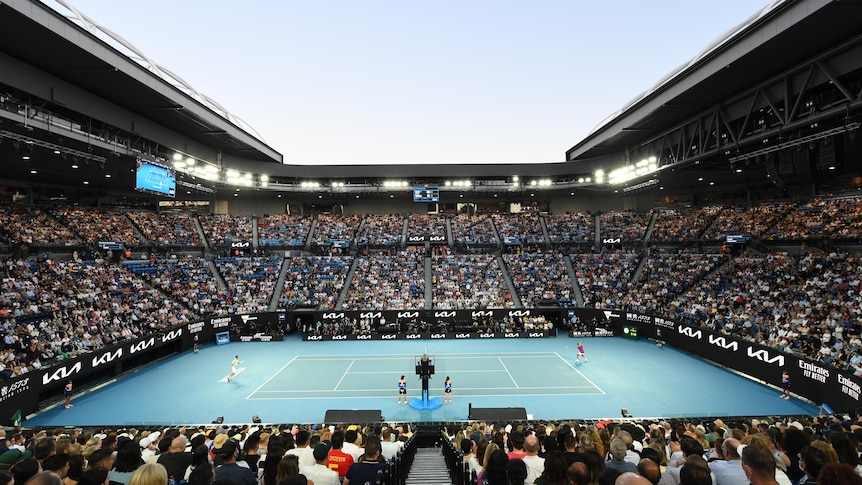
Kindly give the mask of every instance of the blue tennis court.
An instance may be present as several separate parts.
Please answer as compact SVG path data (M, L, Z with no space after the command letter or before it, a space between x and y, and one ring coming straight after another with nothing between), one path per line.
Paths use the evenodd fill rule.
M796 399L788 401L779 398L780 392L677 350L620 337L584 339L589 362L575 363L575 341L564 336L540 339L500 339L489 341L304 342L294 335L281 342L232 343L224 346L204 345L199 353L188 352L171 357L95 390L74 396L74 408L64 409L57 395L57 404L26 421L27 426L118 424L182 424L209 423L220 415L228 423L249 422L255 414L267 423L322 422L327 409L380 410L387 421L459 421L467 419L468 407L524 407L533 419L583 419L617 417L625 407L635 416L748 416L818 414L815 405ZM442 396L443 381L448 374L453 382L453 402L432 411L419 411L397 403L396 383L401 375L407 376L409 398L421 396L421 382L414 372L416 360L426 351L435 361L436 373L430 384L430 396ZM227 383L231 360L238 353L242 361L237 376Z

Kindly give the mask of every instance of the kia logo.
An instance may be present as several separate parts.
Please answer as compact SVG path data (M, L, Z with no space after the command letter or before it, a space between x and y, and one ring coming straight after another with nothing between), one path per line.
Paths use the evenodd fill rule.
M472 317L489 317L493 316L493 312L491 311L473 311L472 313Z
M167 334L163 335L161 339L163 343L164 342L167 342L175 339L181 336L182 334L182 328L179 328Z
M397 318L416 318L420 315L418 311L414 312L400 312L397 314Z
M434 315L435 317L439 317L448 318L455 317L456 313L455 311L436 311Z
M540 337L544 337L544 334L542 333L529 333L529 337L531 338Z
M406 335L407 340L408 339L417 339L421 338L421 335L419 334L410 334Z
M332 340L346 340L348 336L344 335L336 335L332 337Z
M121 347L112 353L111 352L107 352L99 356L92 359L92 367L96 368L95 367L106 364L124 355Z
M46 385L50 383L55 381L64 380L81 371L82 367L82 363L79 361L71 367L62 367L58 368L51 373L47 373L42 377L43 385Z
M494 336L494 334L492 333L488 333L486 334L479 334L480 338L493 338Z
M397 335L393 334L384 334L383 336L382 334L382 339L386 340L391 339L395 339Z
M306 339L310 341L317 341L322 340L322 336L307 336L307 338Z
M518 333L506 333L505 336L507 338L519 337L521 335Z
M508 312L509 317L510 316L521 317L525 317L530 316L531 313L530 310L512 310Z
M678 332L691 338L702 339L702 330L695 330L690 327L683 327L678 327Z
M372 338L371 335L363 334L364 335L359 335L357 336L357 340L368 340Z
M776 355L775 357L770 357L769 352L763 349L754 350L750 345L747 349L748 357L751 357L766 363L771 364L777 363L779 367L783 367L785 363L784 356L780 355Z
M130 347L130 354L132 354L146 349L154 345L154 338L150 338L149 340L143 340L135 344Z
M331 313L323 313L322 316L323 319L333 319L344 318L345 314L343 312L339 313L333 313L329 312Z
M381 312L362 312L364 313L360 313L360 318L379 318L383 315L382 314Z
M710 344L715 345L722 348L727 349L734 351L738 351L738 343L734 341L729 342L722 336L717 336L709 335L708 338Z
M433 339L442 339L446 337L446 334L432 334L431 337Z
M456 334L455 337L457 339L468 339L470 338L470 334Z

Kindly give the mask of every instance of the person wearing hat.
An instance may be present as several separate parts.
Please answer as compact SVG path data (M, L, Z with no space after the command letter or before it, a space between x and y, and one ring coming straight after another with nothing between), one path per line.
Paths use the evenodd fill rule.
M316 464L300 469L300 473L316 484L314 485L340 485L338 475L335 471L331 470L325 465L329 452L332 448L329 441L323 441L314 446L313 454Z
M227 440L221 448L222 464L215 468L215 475L217 480L227 479L235 482L239 485L257 485L258 481L255 472L246 467L240 466L237 463L240 452L240 447L238 442L234 440Z

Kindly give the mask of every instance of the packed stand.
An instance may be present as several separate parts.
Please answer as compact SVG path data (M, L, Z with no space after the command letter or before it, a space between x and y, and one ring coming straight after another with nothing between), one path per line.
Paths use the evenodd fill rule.
M408 226L407 231L408 239L411 237L426 237L436 235L445 236L447 233L445 216L440 215L422 214L410 214L408 218Z
M571 255L574 270L584 301L584 306L602 308L621 308L624 303L624 298L631 287L631 282L640 260L640 254L632 251L618 251L587 254Z
M669 242L696 241L715 219L721 209L720 207L711 206L695 209L654 209L655 218L652 230L648 239L653 242Z
M509 275L520 298L521 304L526 308L534 307L543 302L552 302L571 301L573 296L571 280L562 254L554 252L552 253L538 253L504 254L503 256Z
M245 216L222 214L207 215L199 216L200 223L208 242L210 248L221 248L230 247L231 243L236 242L251 242L253 238L253 222L251 217Z
M195 222L195 217L192 213L178 212L158 212L132 211L127 214L133 222L150 242L159 246L174 247L201 247L203 244Z
M322 214L317 217L317 224L312 236L313 244L319 247L328 247L338 242L353 243L356 235L357 229L362 221L362 215L334 215Z
M551 243L564 245L575 244L586 244L593 245L595 242L595 229L596 223L595 216L587 211L583 213L567 213L559 215L550 216L545 216L548 234Z
M362 247L391 247L398 246L402 243L405 219L403 215L376 214L366 215L363 221L356 237L357 246Z
M780 218L793 209L794 205L787 202L765 202L745 207L728 207L721 210L715 222L704 234L703 239L711 241L723 241L728 234L750 234L755 237L774 239L776 233L769 232Z
M268 257L231 257L217 259L213 261L218 271L224 280L229 292L230 297L222 303L222 311L231 314L262 312L268 311L280 273L282 261L281 257L273 255Z
M787 240L830 238L858 238L862 233L860 226L862 222L862 198L856 197L831 199L815 198L786 213L777 223L771 235L772 239Z
M141 237L132 225L126 215L120 212L90 208L70 207L65 206L52 209L50 212L55 219L67 227L74 228L77 235L81 240L94 245L101 241L120 242L127 246L137 246L141 244Z
M49 213L38 208L24 206L16 204L1 204L0 209L0 229L11 244L18 244L44 246L76 246L82 243L73 233L69 227L59 222L48 214Z
M6 374L16 375L51 364L50 359L70 357L177 324L193 320L197 315L168 298L137 276L123 268L101 259L90 261L57 261L48 259L39 263L28 261L9 259L3 265L3 290L0 316L5 332L4 343Z
M305 246L312 223L312 219L299 216L280 214L282 215L269 215L258 218L258 238L259 246L263 248L270 247L283 247L302 248Z
M443 453L457 454L457 463L462 464L464 478L477 477L475 483L494 485L528 484L543 485L599 484L740 485L812 484L825 485L862 485L862 464L858 449L862 432L862 418L848 416L804 418L720 419L623 420L534 422L505 424L477 423L447 426L441 431L453 451L444 448Z
M432 267L434 298L434 308L443 309L466 309L511 308L514 304L496 257L484 254L476 255L443 254L433 256Z
M517 214L492 214L491 218L496 228L498 236L504 244L545 244L545 237L540 216L536 213L525 212Z
M7 485L14 483L37 485L209 485L213 483L241 485L290 485L314 483L320 485L376 483L378 474L389 477L391 464L398 461L412 434L409 426L363 425L259 425L255 424L212 427L124 428L57 428L53 430L9 429L0 431L0 481Z
M600 214L600 234L601 238L605 238L620 239L624 242L630 243L643 241L651 216L651 212L624 210L605 212Z
M450 219L452 235L456 245L461 246L488 246L497 245L497 240L494 234L494 229L490 217L486 215L474 215L460 214Z
M851 370L858 376L862 376L862 343L860 339L860 301L862 293L862 266L858 255L814 251L795 256L782 252L763 254L747 253L735 259L732 264L706 279L678 300L679 312L687 321L772 346L787 352L797 352L836 368Z
M413 247L402 251L365 253L357 257L356 268L341 309L353 310L414 309L425 308L425 263L424 252Z
M654 254L647 257L637 281L630 285L630 291L626 293L623 307L627 310L648 314L661 315L674 311L674 301L677 296L685 292L698 282L719 265L722 259L719 255L705 255L686 251L674 254Z
M189 255L178 259L131 261L124 263L129 270L145 279L152 285L175 300L184 304L196 314L201 316L226 313L225 303L229 300L229 292L220 288L215 278L210 272L203 258Z
M302 256L286 259L284 264L288 264L283 290L278 303L279 309L311 308L323 310L335 308L345 283L347 274L353 261L353 256Z

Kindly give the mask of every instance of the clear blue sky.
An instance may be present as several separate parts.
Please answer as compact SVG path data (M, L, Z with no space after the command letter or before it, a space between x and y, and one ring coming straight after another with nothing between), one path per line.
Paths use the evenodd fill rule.
M165 67L248 123L291 164L510 163L563 162L565 151L586 136L597 124L679 65L689 60L711 41L767 4L766 0L717 0L593 1L571 0L496 1L257 0L237 1L161 0L68 0L80 11L131 42L150 58Z

